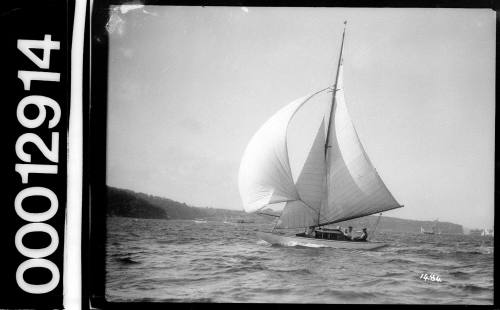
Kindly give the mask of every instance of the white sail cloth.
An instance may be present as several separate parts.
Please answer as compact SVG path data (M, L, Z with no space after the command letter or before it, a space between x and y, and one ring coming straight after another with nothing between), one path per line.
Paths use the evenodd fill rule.
M345 220L364 216L401 207L389 191L374 168L364 150L348 113L344 97L343 80L343 68L341 64L339 71L334 109L330 126L330 139L327 151L326 161L327 169L327 202L321 212L321 223L337 222Z
M239 176L239 187L245 211L250 212L258 211L267 205L282 202L298 200L299 196L296 187L294 183L290 166L286 140L288 126L291 119L298 109L314 95L310 95L296 100L292 102L280 110L265 123L261 127L255 134L250 141L245 151L240 165Z
M325 130L323 120L321 123L303 167L296 182L293 181L287 146L287 134L288 126L296 112L313 97L326 90L320 91L310 96L298 99L281 109L264 124L253 137L245 150L240 167L239 176L239 186L244 208L248 212L256 212L270 205L282 202L286 202L277 226L279 228L293 228L313 226L355 218L396 208L400 206L388 190L370 162L361 144L348 114L344 98L342 78L342 66L340 66L334 108L330 122L329 144L325 153Z

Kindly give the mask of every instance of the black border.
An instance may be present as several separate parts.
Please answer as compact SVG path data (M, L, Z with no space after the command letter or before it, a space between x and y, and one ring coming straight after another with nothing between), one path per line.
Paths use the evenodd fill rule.
M106 218L105 208L102 207L106 200L106 139L107 97L108 37L105 26L109 16L109 3L105 1L96 1L91 11L88 3L86 30L88 34L85 39L89 46L87 50L85 77L89 78L86 110L84 108L84 129L83 146L84 154L89 154L84 159L83 168L83 201L88 203L89 208L85 216L88 222L82 226L82 260L85 264L82 269L83 290L82 301L92 307L104 308L106 303L104 296L105 288L105 252Z
M86 48L84 81L86 81L84 91L88 91L84 99L84 147L84 187L83 192L84 214L82 259L83 263L83 308L112 309L153 309L170 307L191 309L214 306L218 308L234 307L242 308L268 307L273 309L290 308L290 304L214 303L214 304L193 303L139 302L108 302L105 298L105 249L106 227L106 139L108 54L109 42L105 26L109 16L109 7L113 5L128 4L202 6L237 6L302 7L395 8L488 8L498 12L499 3L495 0L383 0L379 1L357 0L353 1L347 0L334 1L322 0L273 0L269 1L259 0L244 1L226 0L195 0L173 1L151 0L132 1L122 0L95 0L92 11L88 8L85 44ZM493 305L429 305L407 304L369 304L357 305L331 304L318 306L332 308L354 308L359 306L370 308L397 309L402 308L416 309L429 306L435 306L445 309L491 309L497 307L497 292L495 289ZM497 14L496 37L498 51L499 17ZM495 176L500 163L497 159L495 142ZM498 283L498 268L494 268L494 283ZM495 201L497 201L498 191L495 184ZM498 221L495 216L494 225L498 228ZM494 247L497 248L498 238L494 240ZM496 73L500 62L496 61ZM498 77L495 85L498 90Z
M18 0L1 2L0 11L0 30L2 41L0 57L3 61L0 74L2 82L2 138L3 143L2 188L2 213L0 219L0 243L2 247L0 262L3 288L0 292L0 308L42 308L63 309L63 289L65 274L64 265L65 253L64 241L66 236L65 223L65 215L67 208L67 146L70 103L71 65L71 49L75 0ZM29 259L17 250L14 243L15 232L29 222L19 217L14 210L14 198L22 190L35 186L43 186L55 193L58 201L58 211L49 219L44 222L56 230L59 240L56 250L45 258L56 265L60 276L57 286L50 291L42 294L29 293L20 288L16 281L16 270L21 263ZM48 138L51 132L59 132L57 172L53 174L31 175L27 183L22 183L19 175L15 170L15 165L22 162L15 153L15 143L21 134L34 133L43 139ZM29 95L39 95L46 96L56 101L59 105L61 113L59 122L55 127L49 128L44 124L35 128L28 128L20 124L16 116L16 108L20 100ZM43 40L44 35L51 35L51 40L59 41L61 47L50 51L50 68L41 68L23 55L17 47L18 40ZM18 70L52 72L60 73L60 80L56 82L34 82L29 90L25 90L22 83L17 76ZM37 155L32 164L50 164Z

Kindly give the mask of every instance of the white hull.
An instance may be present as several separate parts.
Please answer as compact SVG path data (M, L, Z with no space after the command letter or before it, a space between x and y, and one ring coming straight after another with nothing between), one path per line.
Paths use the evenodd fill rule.
M368 241L364 242L344 241L319 239L305 237L293 236L285 236L269 233L257 232L257 237L271 244L286 246L294 246L317 247L326 247L346 249L352 249L373 250L381 248L387 246L387 244L378 242L372 242Z

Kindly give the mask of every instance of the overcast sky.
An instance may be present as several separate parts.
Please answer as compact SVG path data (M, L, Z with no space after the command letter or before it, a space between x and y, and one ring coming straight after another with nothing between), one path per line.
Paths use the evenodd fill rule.
M442 9L383 9L188 7L114 7L108 27L110 38L108 113L108 160L107 181L109 185L157 195L194 205L243 210L237 182L241 156L252 135L274 113L292 100L333 84L344 20L348 21L344 53L344 91L350 115L369 157L389 189L404 208L391 211L384 215L411 219L451 221L471 228L493 227L494 123L495 13L490 10Z

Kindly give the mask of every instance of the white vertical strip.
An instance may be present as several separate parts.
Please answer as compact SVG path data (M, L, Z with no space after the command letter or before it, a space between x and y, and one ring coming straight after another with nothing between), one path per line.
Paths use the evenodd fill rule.
M83 109L82 98L84 36L86 7L86 0L75 0L75 6L71 54L71 73L70 106L68 138L68 169L66 223L65 229L63 283L63 304L65 309L77 310L81 309L82 303L81 248L82 208L82 179L83 157Z

